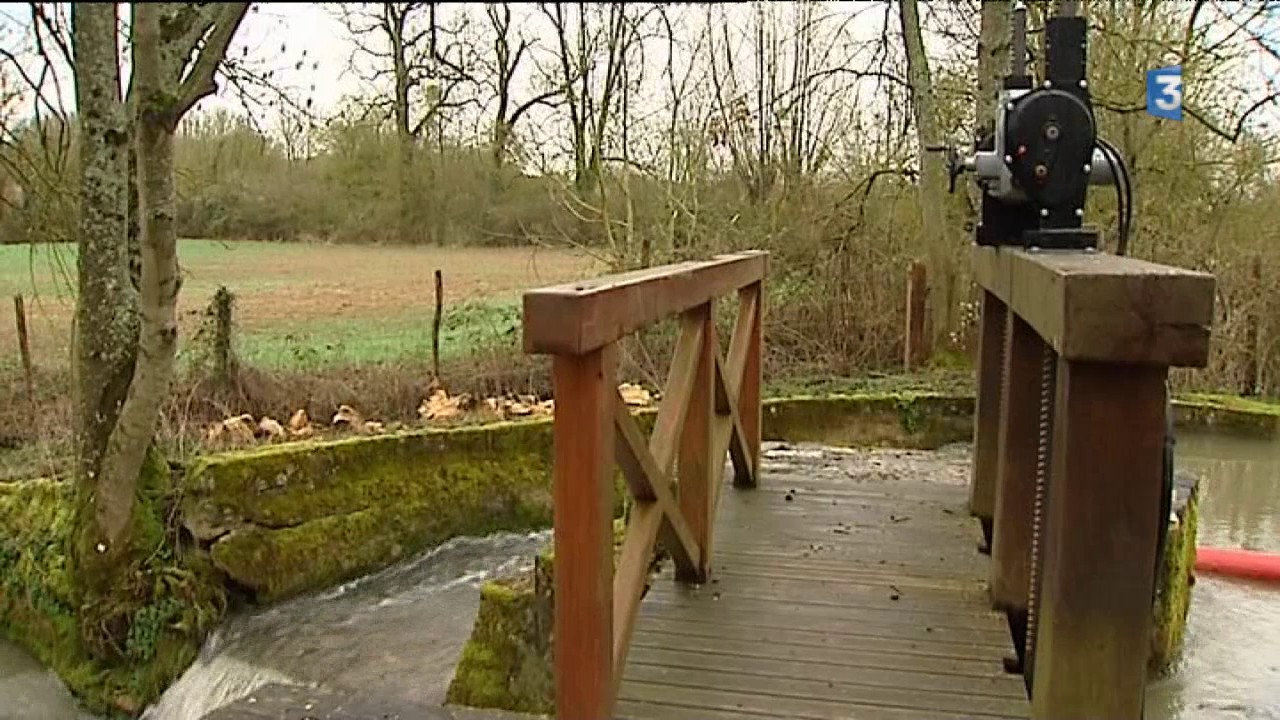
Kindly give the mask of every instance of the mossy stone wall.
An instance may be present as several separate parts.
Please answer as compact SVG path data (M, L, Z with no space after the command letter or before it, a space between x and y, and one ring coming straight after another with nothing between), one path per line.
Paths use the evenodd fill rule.
M550 464L551 432L548 422L523 422L281 446L208 457L195 464L187 475L182 506L185 526L208 548L214 563L238 585L251 590L259 601L271 601L351 579L455 536L541 528L551 523Z
M234 591L248 591L256 601L271 601L338 583L377 569L457 535L542 528L551 524L551 424L548 419L462 428L425 430L394 435L276 446L206 457L193 465L176 485L182 524ZM117 683L109 694L81 647L66 549L73 521L69 485L52 479L0 484L0 632L25 646L94 707L144 705L157 689L149 682L121 696L127 685ZM762 423L766 439L853 445L888 445L928 448L971 438L973 398L965 393L907 392L804 397L766 400ZM1182 564L1163 568L1165 592L1156 608L1156 634L1153 667L1176 655L1190 597L1178 579L1187 579L1194 554L1195 503L1169 542L1167 557ZM1200 395L1174 401L1178 426L1218 428L1259 437L1280 436L1280 407L1236 398ZM177 654L157 645L153 664L179 666L189 653L189 643ZM201 573L177 582L210 582L218 573ZM639 412L641 427L652 426L652 410ZM616 512L625 497L619 476Z

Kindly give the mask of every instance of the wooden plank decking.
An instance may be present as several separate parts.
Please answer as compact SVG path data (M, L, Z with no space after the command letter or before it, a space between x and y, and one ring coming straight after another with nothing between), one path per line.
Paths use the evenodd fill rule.
M978 552L979 526L966 512L968 457L904 451L862 451L770 444L765 447L761 485L755 489L723 488L719 502L710 582L698 587L673 582L669 561L642 603L614 716L634 720L760 718L896 720L910 718L1025 718L1030 714L1021 676L1004 673L1001 660L1013 651L1004 616L989 610L986 589L987 558ZM209 716L208 720L390 719L418 720L518 717L489 711L387 704L338 692L271 686Z
M880 471L877 453L774 446L766 451L760 488L747 490L726 487L720 497L710 583L695 587L673 582L668 568L656 581L642 604L617 705L618 718L647 718L940 718L1027 717L1030 711L1021 677L1003 672L1002 658L1013 650L1004 616L989 610L985 586L987 558L978 552L979 526L967 513L966 463L951 480Z

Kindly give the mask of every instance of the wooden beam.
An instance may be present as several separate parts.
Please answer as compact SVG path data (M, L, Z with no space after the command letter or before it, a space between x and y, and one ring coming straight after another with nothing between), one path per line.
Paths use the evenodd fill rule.
M978 386L975 411L974 450L969 500L970 513L982 521L986 541L990 543L991 528L995 505L995 488L999 450L998 435L1002 396L1004 339L1007 312L1004 303L989 291L983 291L981 311L979 356L977 364Z
M718 356L715 360L715 373L716 395L724 401L723 409L717 406L717 421L713 436L713 480L716 491L713 495L713 502L717 499L720 483L719 470L715 468L717 462L723 463L724 452L728 451L735 469L735 484L742 486L751 487L756 485L756 471L753 454L748 442L746 431L740 421L738 398L738 389L730 387L727 372Z
M716 257L705 262L687 262L532 290L523 295L523 341L526 354L583 354L626 336L665 317L691 309L718 297L762 280L766 274L768 254L760 250Z
M616 698L621 682L640 604L642 600L654 549L654 544L664 520L662 511L654 500L642 501L638 500L631 510L613 581L613 606L614 622L612 638L612 653L613 683L610 697ZM559 715L560 718L586 717L585 715ZM612 717L607 714L598 717Z
M1161 504L1167 370L1161 367L1059 361L1051 474L1048 496L1032 698L1032 719L1105 718L1141 719L1152 621L1151 607Z
M756 486L761 430L760 397L760 353L762 345L760 315L760 284L744 288L740 293L738 314L725 361L716 356L717 373L715 388L716 412L721 416L727 416L731 434L724 443L716 443L715 448L721 448L720 458L726 446L733 455L736 485L746 487Z
M715 459L712 455L712 423L714 416L714 369L718 346L712 306L709 301L696 311L703 323L702 342L698 355L695 376L689 396L687 415L679 441L678 460L679 504L695 540L702 552L699 570L694 576L676 574L679 579L700 582L705 581L712 533L712 500L715 489L712 485L712 477L719 478L723 465L723 456Z
M1064 359L1204 368L1208 360L1208 344L1213 317L1215 282L1213 275L1100 252L1036 251L975 245L972 252L973 273L978 284L998 297L1015 313L1028 322Z
M753 486L758 485L762 434L762 393L764 290L763 282L758 282L739 291L739 315L745 314L750 318L745 363L740 373L741 381L737 393L738 419L744 432L752 471L749 479L740 472L735 476L735 483L741 486Z
M616 347L609 345L586 355L554 357L553 374L556 409L553 419L553 478L555 577L555 638L554 658L557 717L612 717L615 683L612 655L613 621L613 481L614 404L617 400Z
M616 457L634 498L639 502L654 502L664 517L663 528L660 533L664 543L670 553L679 573L694 574L700 565L700 553L699 548L672 495L670 480L656 463L645 443L643 435L620 394L615 405Z
M1004 383L999 422L999 455L996 474L996 490L990 570L990 593L993 606L1002 611L1023 615L1027 612L1032 533L1032 515L1035 497L1038 455L1040 448L1041 386L1046 345L1029 325L1015 315L1007 318Z
M674 351L663 392L663 398L650 436L649 447L656 464L664 474L673 471L679 439L683 433L694 386L697 381L706 322L697 310L688 312L681 318L682 330Z

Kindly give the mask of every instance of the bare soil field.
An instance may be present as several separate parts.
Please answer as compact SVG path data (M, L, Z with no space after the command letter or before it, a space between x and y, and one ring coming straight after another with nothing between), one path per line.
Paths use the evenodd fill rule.
M407 323L417 331L429 326L434 309L433 272L442 271L446 314L453 308L513 304L525 288L582 278L602 271L598 263L584 254L539 248L462 248L400 247L185 240L179 246L185 281L179 305L183 338L190 338L200 323L201 314L219 285L226 285L236 297L235 323L250 355L275 352L281 338L322 341L327 334L358 343L401 331ZM73 311L75 256L73 247L0 246L0 296L25 295L33 354L38 365L66 365ZM0 357L17 360L17 333L11 311L0 320ZM382 349L393 354L402 343L384 338L352 359L365 362Z

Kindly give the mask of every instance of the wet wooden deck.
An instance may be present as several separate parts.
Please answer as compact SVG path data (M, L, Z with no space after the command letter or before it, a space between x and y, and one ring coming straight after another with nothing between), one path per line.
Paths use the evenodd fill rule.
M1027 718L1029 707L1021 677L1003 672L1003 657L1014 651L1004 616L990 611L985 588L987 558L978 551L981 530L967 512L967 461L950 462L950 482L931 482L927 474L945 463L919 455L776 447L766 451L761 487L753 490L723 489L718 510L711 581L699 588L677 584L668 576L658 578L642 604L617 705L618 718L861 718ZM910 472L915 457L921 457L920 472Z
M642 603L615 715L633 720L761 718L892 720L911 718L1027 718L1030 712L1021 677L1003 672L1003 658L1014 652L1004 617L990 610L985 589L988 558L977 551L981 532L966 510L969 455L897 451L865 451L766 444L761 487L747 491L725 486L719 498L711 583L694 587L672 581L669 562ZM394 704L329 691L269 686L209 716L206 720L472 720L527 717L487 711Z

